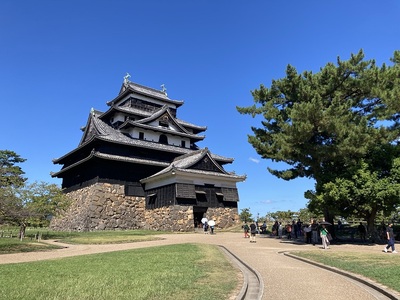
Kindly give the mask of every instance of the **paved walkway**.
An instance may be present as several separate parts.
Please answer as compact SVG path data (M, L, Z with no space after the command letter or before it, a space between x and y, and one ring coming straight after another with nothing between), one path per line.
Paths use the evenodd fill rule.
M29 253L0 255L0 264L25 262L59 258L80 255L106 252L180 243L203 243L221 245L225 247L247 265L256 270L262 277L264 285L263 299L286 300L308 299L342 300L356 299L365 300L380 299L370 293L358 284L340 275L310 264L292 258L282 254L286 251L303 250L328 251L364 251L377 253L382 252L383 246L379 245L370 246L350 245L334 245L328 250L322 250L317 246L288 243L278 239L266 237L257 237L257 243L249 243L249 239L244 239L240 233L218 233L214 235L199 233L191 234L175 234L159 235L164 239L156 241L142 242L123 244L99 245L65 245L69 247L48 252L33 252Z

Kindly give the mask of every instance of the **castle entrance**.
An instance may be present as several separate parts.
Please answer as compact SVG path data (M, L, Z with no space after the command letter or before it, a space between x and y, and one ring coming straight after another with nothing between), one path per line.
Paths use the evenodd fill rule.
M202 228L201 218L205 217L207 211L207 207L201 207L195 206L193 207L194 223L194 228Z

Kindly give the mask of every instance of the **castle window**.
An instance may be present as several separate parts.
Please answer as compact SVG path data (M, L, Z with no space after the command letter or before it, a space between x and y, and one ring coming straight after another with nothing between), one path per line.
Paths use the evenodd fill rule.
M139 132L139 138L140 140L144 140L144 132Z
M160 134L159 143L168 145L168 139L166 135L162 134L161 136Z
M147 195L148 205L156 204L155 203L157 197L157 194L155 193Z
M196 190L195 192L196 194L196 200L199 202L207 202L207 195L205 191Z
M220 202L224 201L224 194L219 192L216 192L216 197L218 202Z
M186 144L185 141L181 141L181 147L184 148L185 148Z

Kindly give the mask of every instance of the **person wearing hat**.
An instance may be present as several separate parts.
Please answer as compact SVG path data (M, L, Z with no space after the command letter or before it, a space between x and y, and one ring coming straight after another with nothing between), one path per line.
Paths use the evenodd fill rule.
M395 242L393 228L392 229L393 223L390 223L386 228L386 232L388 243L386 247L385 247L383 251L386 252L388 252L389 247L390 248L392 249L392 253L397 253L397 251L395 249Z

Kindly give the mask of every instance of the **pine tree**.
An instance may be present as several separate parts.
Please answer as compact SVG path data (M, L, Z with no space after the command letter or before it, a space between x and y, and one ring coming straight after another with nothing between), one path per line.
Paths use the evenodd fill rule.
M261 127L252 127L253 135L249 135L248 141L262 158L286 163L287 168L283 170L269 168L269 172L281 179L290 180L300 177L315 178L316 184L315 196L324 193L324 185L347 173L349 169L359 165L361 160L367 158L373 148L396 144L399 136L400 86L400 51L395 51L391 66L383 65L379 68L373 60L364 60L364 54L361 49L357 54L352 54L349 60L345 61L338 58L336 64L330 62L317 73L306 71L299 74L294 67L289 65L286 70L286 77L277 80L273 80L269 89L263 85L252 92L255 104L248 107L237 107L239 113L253 116L262 115ZM335 206L326 201L319 207L324 209L325 218L332 221Z

